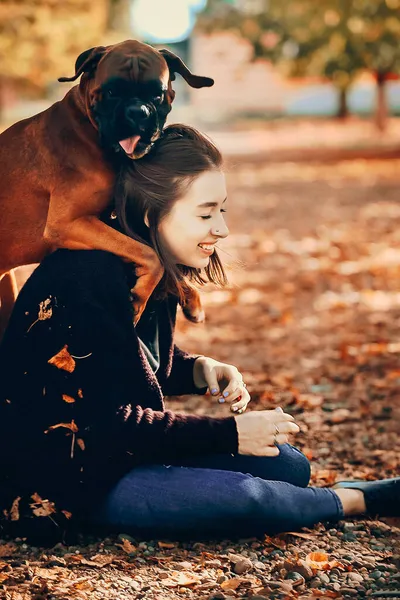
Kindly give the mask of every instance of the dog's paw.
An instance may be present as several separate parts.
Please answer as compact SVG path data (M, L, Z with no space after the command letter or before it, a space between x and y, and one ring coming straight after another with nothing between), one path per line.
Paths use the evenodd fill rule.
M185 316L188 321L195 323L201 323L205 322L205 312L202 308L198 310L192 311L187 308L187 307L182 309Z

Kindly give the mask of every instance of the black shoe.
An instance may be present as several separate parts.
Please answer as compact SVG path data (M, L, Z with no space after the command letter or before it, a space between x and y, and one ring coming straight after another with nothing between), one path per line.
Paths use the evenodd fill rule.
M336 482L331 489L342 489L344 488L361 490L364 494L364 498L367 510L368 516L396 517L400 516L400 477L373 481L361 481L353 480Z

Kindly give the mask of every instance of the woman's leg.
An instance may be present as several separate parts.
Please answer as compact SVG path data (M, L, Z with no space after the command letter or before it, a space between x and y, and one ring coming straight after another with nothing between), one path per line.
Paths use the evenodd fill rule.
M193 458L181 459L172 463L173 465L240 472L247 473L265 480L283 481L301 487L306 487L309 483L311 470L309 462L305 455L292 445L288 444L279 445L280 453L277 457L260 457L240 455L224 454L207 455L199 458Z
M343 509L339 497L332 490L325 488L301 488L285 482L269 481L247 474L222 470L155 465L136 468L122 478L108 496L96 517L96 525L150 537L171 536L175 538L208 539L215 537L247 537L294 530L312 526L318 522L328 520L336 521L343 518Z

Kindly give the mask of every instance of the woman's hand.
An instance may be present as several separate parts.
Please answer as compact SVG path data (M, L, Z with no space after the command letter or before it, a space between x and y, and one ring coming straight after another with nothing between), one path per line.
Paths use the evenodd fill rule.
M286 413L280 408L272 410L253 411L239 417L235 417L238 434L238 452L243 455L258 456L267 456L271 457L279 455L280 451L277 446L288 442L288 435L297 433L301 430L296 423L294 417Z
M241 374L235 366L220 362L208 357L201 356L195 361L193 375L195 385L199 388L208 387L211 394L218 399L220 403L227 402L231 402L231 410L237 414L240 414L246 410L247 406L251 399Z

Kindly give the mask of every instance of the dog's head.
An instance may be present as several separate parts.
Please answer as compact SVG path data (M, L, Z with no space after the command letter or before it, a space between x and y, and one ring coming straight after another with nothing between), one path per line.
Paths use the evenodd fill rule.
M98 128L102 143L107 147L119 151L124 151L129 158L138 159L148 153L153 143L160 136L175 95L171 83L175 78L175 74L179 73L192 88L211 87L215 81L209 78L194 75L178 56L167 50L157 50L150 46L135 40L129 40L112 46L92 48L82 53L76 60L74 77L61 77L58 81L73 81L83 74L79 87L85 99L87 113L93 124Z

